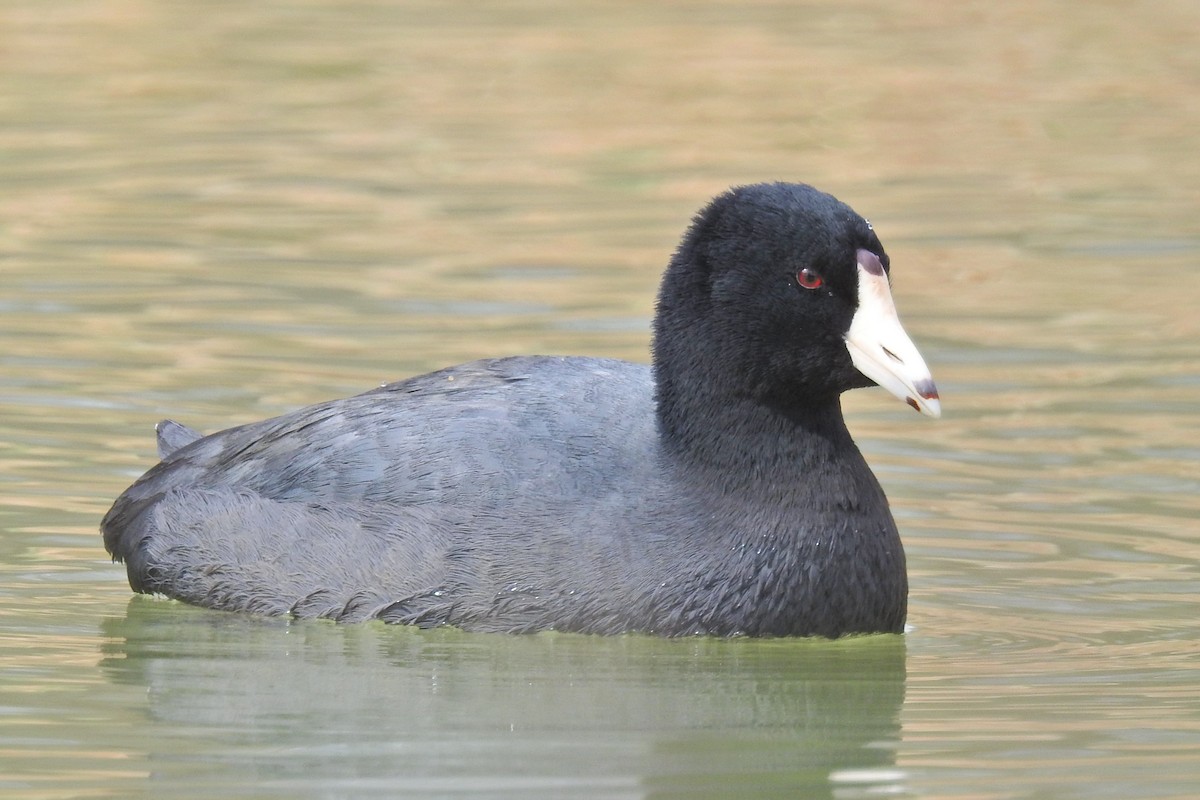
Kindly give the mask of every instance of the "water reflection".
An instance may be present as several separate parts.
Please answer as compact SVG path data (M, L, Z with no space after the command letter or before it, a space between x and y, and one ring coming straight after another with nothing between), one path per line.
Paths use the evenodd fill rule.
M222 786L252 785L274 791L291 789L385 795L403 791L449 793L483 789L486 796L739 797L845 797L848 790L899 792L903 789L894 759L905 687L904 637L876 636L839 641L663 640L637 636L602 638L571 635L506 636L371 625L342 626L222 614L139 597L130 601L126 615L103 620L103 674L115 684L145 688L146 702L135 714L158 733L146 747L143 766L161 796L176 796L202 765L219 763Z

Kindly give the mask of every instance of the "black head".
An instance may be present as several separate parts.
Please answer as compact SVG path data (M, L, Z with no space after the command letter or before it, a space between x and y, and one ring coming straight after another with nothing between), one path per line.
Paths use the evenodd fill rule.
M849 389L880 384L931 417L940 414L936 391L924 362L897 319L888 284L889 259L871 225L842 201L803 184L775 183L738 187L716 198L696 217L670 262L661 286L655 323L654 356L658 415L667 435L696 440L702 427L723 414L727 425L747 421L747 403L795 419L821 417L841 423L838 396Z
M857 250L874 252L886 273L890 261L869 223L844 203L805 184L769 183L736 188L714 199L696 218L676 251L661 285L655 327L654 355L660 393L677 380L700 379L708 391L783 405L829 402L846 389L873 384L853 364L844 340L858 306Z

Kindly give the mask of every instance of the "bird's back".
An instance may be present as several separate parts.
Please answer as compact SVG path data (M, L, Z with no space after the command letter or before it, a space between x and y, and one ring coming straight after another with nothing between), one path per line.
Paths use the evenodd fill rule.
M571 564L538 564L548 553L573 553L582 560L590 547L609 560L621 548L603 522L631 511L656 479L651 381L648 367L603 359L526 357L474 362L199 439L174 450L118 499L102 523L107 550L126 563L132 587L219 608L354 619L377 616L397 621L468 624L507 589L518 604L558 580L569 583ZM567 547L545 540L566 536L582 539ZM542 586L527 586L529 574L540 574Z

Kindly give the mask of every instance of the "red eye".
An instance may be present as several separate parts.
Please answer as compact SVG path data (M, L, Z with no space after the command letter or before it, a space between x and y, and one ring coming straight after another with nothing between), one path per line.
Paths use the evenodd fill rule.
M819 288L823 285L824 281L820 274L813 270L808 268L803 268L795 275L800 286L809 290L814 290Z

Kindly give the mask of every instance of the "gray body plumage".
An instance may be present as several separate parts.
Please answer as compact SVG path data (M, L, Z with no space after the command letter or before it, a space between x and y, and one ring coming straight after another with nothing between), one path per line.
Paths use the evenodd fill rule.
M449 624L473 630L567 630L602 633L636 630L661 634L830 634L878 628L877 606L896 608L887 630L902 626L904 581L879 581L903 555L893 524L877 530L882 493L874 481L845 481L864 466L855 448L831 462L811 452L827 481L765 486L768 506L743 486L672 468L670 456L656 446L650 368L601 359L523 357L467 364L200 439L169 454L118 501L103 523L108 549L127 563L134 588L215 608L358 621L372 618L427 626ZM818 523L808 521L814 499L833 508Z
M646 632L662 635L824 635L903 630L908 592L903 549L884 494L847 432L838 401L843 390L873 384L852 363L844 339L857 310L856 252L871 251L877 275L885 278L887 257L867 222L830 196L796 183L739 188L718 198L694 221L664 276L655 319L654 367L598 358L516 357L465 364L207 436L166 420L158 428L159 463L120 496L102 522L105 547L127 567L131 587L212 608L355 621L372 620L488 631Z

